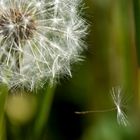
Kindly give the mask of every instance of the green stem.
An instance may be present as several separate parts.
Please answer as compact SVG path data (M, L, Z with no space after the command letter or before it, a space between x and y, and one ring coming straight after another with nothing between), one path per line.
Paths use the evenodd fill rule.
M134 15L135 23L135 29L136 41L137 55L138 63L140 67L140 1L138 0L133 0Z
M34 130L33 135L34 133L34 140L40 140L41 135L44 127L48 120L49 114L51 107L54 94L55 90L55 86L52 87L51 85L48 85L46 92L47 93L43 93L44 95L44 96L41 100L41 105L39 109L40 110L36 120L35 123Z
M5 140L5 132L4 117L4 110L7 94L8 96L8 91L7 86L3 85L0 85L0 140Z

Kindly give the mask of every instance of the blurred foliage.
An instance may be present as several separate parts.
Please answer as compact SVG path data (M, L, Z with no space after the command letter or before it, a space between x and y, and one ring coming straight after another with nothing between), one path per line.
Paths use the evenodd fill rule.
M54 95L46 94L47 85L36 94L30 93L10 94L7 99L7 103L5 108L6 118L7 140L35 140L36 135L39 127L41 127L40 140L140 140L139 132L140 128L139 121L139 99L140 101L139 93L140 77L138 64L140 55L140 0L85 0L85 14L87 21L90 25L89 30L89 34L86 40L88 48L84 53L86 57L84 61L78 64L73 65L72 68L73 77L71 79L66 77L62 78L58 84L55 93L54 99L52 99ZM110 96L110 89L114 86L119 86L123 87L127 106L126 110L130 124L128 127L118 126L116 116L116 111L110 112L86 114L87 115L78 115L74 113L75 111L98 110L108 109L113 107L113 102ZM33 133L34 127L37 128L34 132L36 132L34 135ZM2 103L2 95L0 94L1 99L0 100ZM52 104L51 110L49 109ZM49 99L49 105L47 103ZM33 139L32 135L35 136ZM39 118L37 122L37 118Z

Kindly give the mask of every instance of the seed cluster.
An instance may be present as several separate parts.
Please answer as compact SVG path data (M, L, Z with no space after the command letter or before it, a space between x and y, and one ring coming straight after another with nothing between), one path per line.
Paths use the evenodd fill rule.
M24 14L24 12L20 11L20 10L16 8L14 9L10 9L9 12L5 11L2 14L1 12L0 19L0 33L4 36L5 40L6 38L10 38L14 39L14 40L17 44L18 42L23 40L30 39L33 35L33 33L35 29L35 22L33 18L32 17L32 13L28 13Z
M4 83L8 85L9 89L18 89L16 88L32 90L41 87L47 82L52 84L58 80L60 76L65 75L71 76L71 66L74 62L81 61L82 58L80 54L86 46L85 45L84 37L86 36L87 32L87 25L85 21L82 16L82 1L80 0L0 0L0 83Z

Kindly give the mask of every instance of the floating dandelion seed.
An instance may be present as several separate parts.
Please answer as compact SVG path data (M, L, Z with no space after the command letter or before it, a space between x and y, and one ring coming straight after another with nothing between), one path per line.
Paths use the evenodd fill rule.
M17 0L0 0L0 82L5 83L11 88L15 87L25 88L29 90L32 90L36 87L43 85L47 81L52 81L61 74L71 75L70 69L70 65L74 62L80 60L79 55L83 49L85 45L83 39L86 36L87 26L79 11L79 6L82 0Z
M112 87L111 94L111 95L113 99L114 103L116 107L117 113L117 120L120 125L122 125L127 126L129 123L127 119L127 116L122 109L123 104L122 103L122 98L121 94L122 90L120 87L114 87L113 89Z
M110 92L113 100L114 102L115 107L107 109L99 110L92 110L88 111L74 112L77 114L82 114L97 113L109 112L112 111L117 110L117 121L119 125L127 126L129 123L127 119L127 116L122 109L123 104L122 103L122 98L121 94L122 90L120 87L113 87Z

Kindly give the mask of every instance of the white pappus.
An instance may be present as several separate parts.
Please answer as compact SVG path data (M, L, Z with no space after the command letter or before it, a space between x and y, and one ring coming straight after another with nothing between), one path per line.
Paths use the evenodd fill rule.
M42 85L48 81L51 82L60 75L71 75L71 70L70 68L71 64L79 60L80 60L80 55L84 48L85 47L84 38L87 32L87 25L85 21L81 15L81 0L0 0L0 82L8 85L9 89L14 87L25 88L31 90Z
M121 87L113 87L110 93L111 93L112 98L117 111L117 118L118 124L125 126L127 126L129 123L127 119L127 116L122 109L123 105L123 99L121 93L122 95L122 91Z

